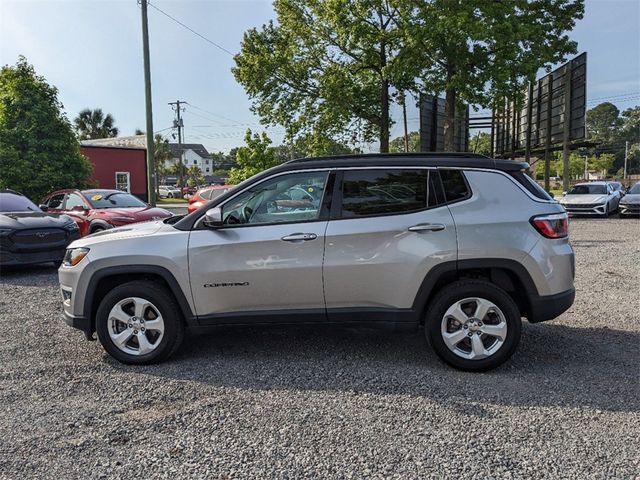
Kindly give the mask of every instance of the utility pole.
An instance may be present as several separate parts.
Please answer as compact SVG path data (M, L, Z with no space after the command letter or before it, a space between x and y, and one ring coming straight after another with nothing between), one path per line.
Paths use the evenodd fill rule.
M584 172L584 180L587 181L588 181L588 156L586 155L585 154Z
M627 176L627 167L628 155L629 145L629 141L625 141L625 153L624 162L623 179L623 183L626 182Z
M405 94L406 93L402 92L400 97L402 104L403 113L404 135L404 149L405 153L409 152L409 144L408 127L407 122L406 101Z
M176 102L169 102L169 105L175 106L176 118L174 121L174 128L177 128L178 132L178 141L179 163L178 173L179 177L179 183L181 189L184 185L183 186L184 179L184 164L183 159L182 138L182 134L183 122L181 118L181 104L186 103L185 101L176 100Z
M154 166L155 165L154 156L154 144L153 131L152 108L151 86L150 67L149 42L148 27L147 4L147 0L140 0L142 16L143 57L144 69L145 95L146 119L146 131L147 189L148 201L150 205L155 206Z

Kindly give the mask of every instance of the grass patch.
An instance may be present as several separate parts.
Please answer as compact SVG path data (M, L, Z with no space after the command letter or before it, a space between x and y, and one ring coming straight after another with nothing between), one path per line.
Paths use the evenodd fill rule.
M187 204L188 200L181 198L157 198L156 203L159 204L171 204L182 203Z

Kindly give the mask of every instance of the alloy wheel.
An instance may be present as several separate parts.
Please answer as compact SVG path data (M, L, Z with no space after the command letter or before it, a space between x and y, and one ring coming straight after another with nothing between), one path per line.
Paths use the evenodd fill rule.
M116 303L110 311L107 323L108 333L113 344L122 351L130 355L145 355L156 349L161 342L164 335L165 327L163 318L157 307L148 300L138 297L128 297Z
M496 304L484 298L474 297L469 297L456 302L448 308L441 321L441 334L445 344L454 354L462 358L472 360L478 360L492 356L500 349L506 340L507 332L507 322L504 314Z

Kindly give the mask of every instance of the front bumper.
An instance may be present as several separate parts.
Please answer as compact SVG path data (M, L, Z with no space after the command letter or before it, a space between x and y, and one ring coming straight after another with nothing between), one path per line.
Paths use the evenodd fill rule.
M574 301L575 297L575 288L557 294L546 296L537 296L529 299L529 311L527 317L530 323L536 323L554 319L570 308Z
M639 216L640 218L640 204L620 204L619 207L619 214L622 216Z
M607 212L607 204L593 205L565 204L561 206L563 206L567 212L571 215L586 215L605 216Z
M0 250L0 266L8 266L31 265L53 262L59 265L63 260L66 250L65 248L48 251L26 252L13 252L4 250Z

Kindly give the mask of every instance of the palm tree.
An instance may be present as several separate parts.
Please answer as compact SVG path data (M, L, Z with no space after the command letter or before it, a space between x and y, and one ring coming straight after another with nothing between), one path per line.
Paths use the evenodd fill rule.
M163 139L162 135L156 134L154 138L154 167L156 179L156 193L159 197L159 179L165 172L166 174L165 162L171 158L172 154L167 140Z
M87 108L81 111L78 116L74 119L74 123L78 136L80 140L101 138L116 137L118 134L118 129L114 126L115 120L111 114L104 115L100 108L92 110Z

